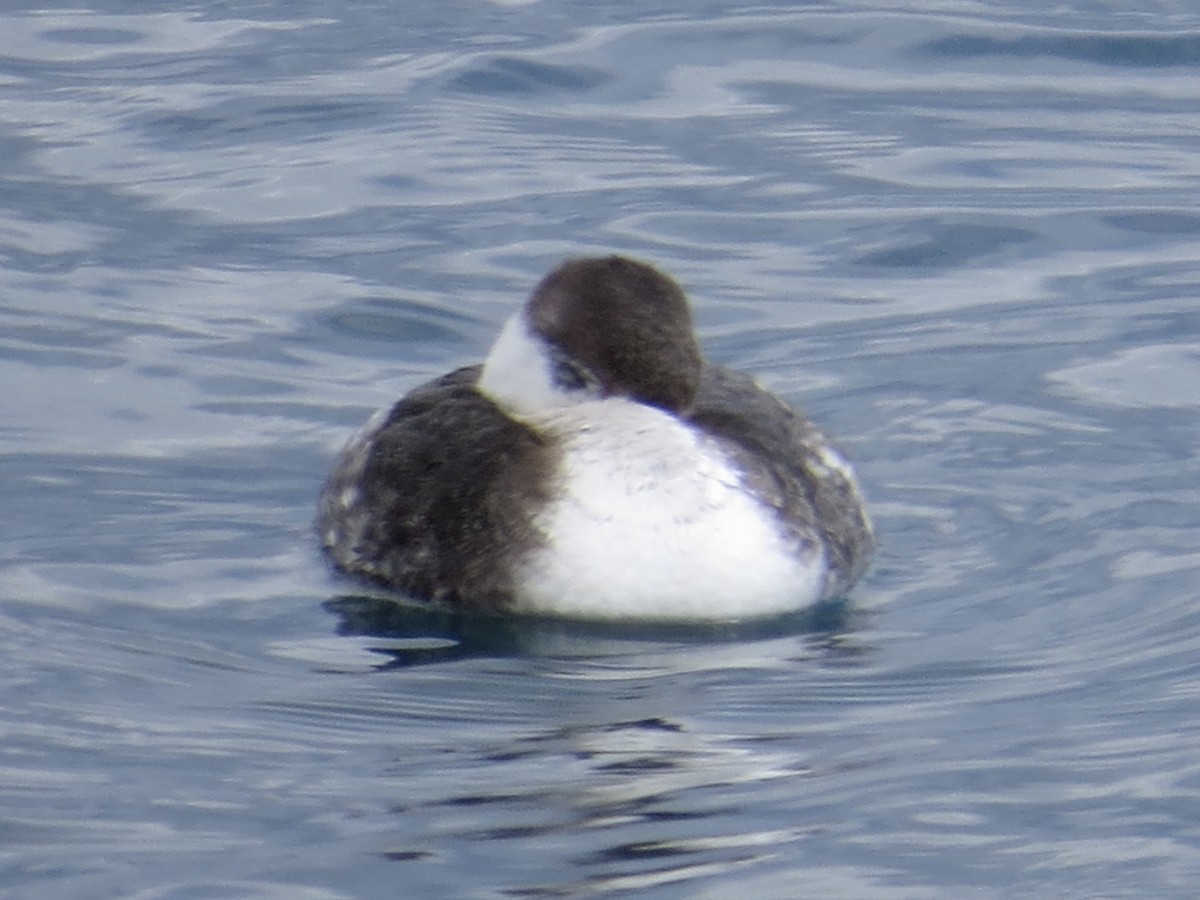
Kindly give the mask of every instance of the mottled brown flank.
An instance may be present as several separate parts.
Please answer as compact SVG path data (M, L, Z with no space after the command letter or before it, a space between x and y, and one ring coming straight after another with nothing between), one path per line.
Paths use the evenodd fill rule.
M529 517L548 500L551 466L541 436L509 418L475 389L480 366L461 369L421 386L398 402L374 439L357 485L352 472L333 471L322 497L319 530L356 523L353 544L325 539L326 549L342 569L381 581L421 598L480 608L503 608L512 598L512 564L541 540ZM340 507L342 491L355 488L355 509Z
M811 538L820 537L826 546L829 575L823 595L827 598L841 596L866 569L874 549L874 533L855 485L836 469L827 466L820 456L823 449L842 455L837 445L800 413L760 387L751 376L727 368L709 365L704 368L703 377L693 408L685 417L717 441L741 471L744 484L758 499L775 512L797 555L802 557L816 551Z
M535 290L529 304L530 321L537 332L589 370L607 394L619 394L676 413L690 406L699 384L702 358L694 337L690 309L682 290L672 279L648 265L615 256L600 259L580 259L567 262L546 276Z

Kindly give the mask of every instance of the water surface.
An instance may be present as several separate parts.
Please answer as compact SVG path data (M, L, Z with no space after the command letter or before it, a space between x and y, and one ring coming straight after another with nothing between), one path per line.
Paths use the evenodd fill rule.
M628 896L691 897L1193 897L1200 878L1200 551L1200 311L1199 15L1183 4L872 2L673 5L663 3L155 4L96 1L59 7L6 5L0 19L0 621L0 881L9 897L278 898ZM479 358L496 328L546 269L566 255L612 250L657 261L690 289L709 356L753 372L844 440L856 460L881 533L878 563L847 604L755 628L635 631L439 616L361 596L324 568L309 531L315 496L339 443L370 413L429 376Z

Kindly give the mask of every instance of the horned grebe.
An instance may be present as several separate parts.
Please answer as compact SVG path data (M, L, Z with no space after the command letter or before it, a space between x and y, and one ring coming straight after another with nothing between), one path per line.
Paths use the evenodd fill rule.
M731 620L779 614L843 594L863 572L874 546L872 529L851 466L835 444L804 417L759 386L750 376L703 361L695 338L687 300L676 282L647 264L613 256L570 260L547 275L500 333L483 365L467 366L420 386L369 422L343 449L320 497L317 528L324 547L336 565L416 597L465 607L608 620Z

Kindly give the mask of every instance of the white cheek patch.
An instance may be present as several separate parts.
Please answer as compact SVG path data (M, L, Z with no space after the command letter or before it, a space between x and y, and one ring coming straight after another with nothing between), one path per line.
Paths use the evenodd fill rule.
M523 419L538 412L556 408L571 403L570 396L552 382L550 361L543 345L531 335L523 314L519 313L512 316L504 326L489 352L477 385L478 390L516 417Z

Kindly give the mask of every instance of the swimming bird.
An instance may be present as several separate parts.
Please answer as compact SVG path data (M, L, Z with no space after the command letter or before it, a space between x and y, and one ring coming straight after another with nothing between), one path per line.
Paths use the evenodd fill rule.
M872 526L847 456L821 430L746 374L704 361L695 336L688 300L677 282L653 266L621 256L569 259L545 276L502 329L482 364L464 367L422 385L374 417L341 451L318 502L317 531L334 565L419 599L466 608L603 620L738 620L781 614L845 594L866 568L874 547Z

